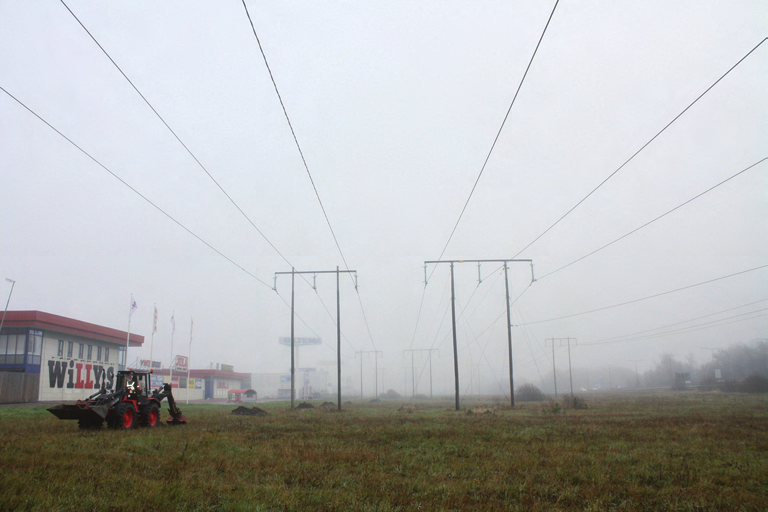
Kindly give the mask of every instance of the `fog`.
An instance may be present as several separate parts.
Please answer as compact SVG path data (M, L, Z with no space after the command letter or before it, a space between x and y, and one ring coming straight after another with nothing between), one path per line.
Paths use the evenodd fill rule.
M526 261L508 264L515 383L540 383L552 374L552 338L572 338L570 361L584 376L610 368L630 376L653 368L664 354L706 364L713 349L766 336L768 295L768 97L764 91L768 69L767 18L764 2L566 2L557 6L501 132L500 128L555 4L542 2L246 2L302 154L298 149L242 2L70 2L66 4L202 165L198 164L63 5L55 2L0 2L0 156L2 177L0 275L15 280L9 310L39 310L126 330L131 295L139 305L131 320L131 331L145 336L145 346L129 350L128 361L151 354L170 364L171 314L175 316L174 352L187 356L192 318L191 367L225 363L245 372L289 372L290 354L277 338L290 335L291 277L274 272L356 270L340 276L341 353L345 389L365 394L388 389L429 394L429 352L403 352L431 349L434 393L453 391L450 265L423 265L426 260L532 259L536 282ZM509 391L504 273L501 263L454 264L457 348L462 393ZM295 285L296 336L322 338L322 345L300 349L301 366L336 371L336 275L303 273ZM567 380L567 345L555 342L556 371ZM154 304L160 320L151 344ZM11 284L1 281L0 297L7 300Z

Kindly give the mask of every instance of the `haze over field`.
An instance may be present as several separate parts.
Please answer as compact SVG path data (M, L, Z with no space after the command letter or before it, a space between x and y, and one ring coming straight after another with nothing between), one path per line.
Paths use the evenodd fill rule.
M768 94L768 13L763 2L566 2L557 6L504 125L500 128L554 7L550 2L245 2L306 163L305 168L242 2L109 3L71 0L69 8L230 197L231 202L142 99L61 2L0 2L0 147L3 192L0 207L0 276L16 280L9 308L39 310L126 330L131 293L138 304L130 330L146 337L145 347L129 351L129 360L149 356L154 302L160 312L154 355L170 363L171 313L176 317L176 353L186 355L193 316L192 367L228 362L238 371L288 372L289 352L277 339L290 334L290 276L279 276L273 292L275 271L357 269L359 296L349 275L341 278L342 360L346 377L359 384L360 351L381 351L378 389L401 388L410 370L410 349L440 349L433 358L436 392L452 391L449 266L424 267L424 260L532 258L538 281L532 284L529 264L510 263L515 379L537 382L552 366L547 338L578 338L571 351L574 367L622 366L647 370L662 353L709 362L712 348L768 336ZM458 344L463 393L472 368L508 389L503 272L500 264L483 264L463 263L455 266ZM301 366L333 368L335 361L335 275L296 281L296 336L323 338L326 344L301 350ZM366 392L373 393L374 356L362 355ZM584 259L562 268L679 206L677 210ZM552 225L619 168L617 173L556 225ZM19 101L79 146L91 159L22 106ZM558 372L568 354L557 347ZM427 360L423 352L413 357L422 370ZM6 300L11 285L3 280L0 295Z

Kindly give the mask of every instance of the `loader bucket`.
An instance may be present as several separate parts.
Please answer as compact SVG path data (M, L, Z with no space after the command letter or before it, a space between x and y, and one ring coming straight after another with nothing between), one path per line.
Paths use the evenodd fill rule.
M79 402L75 404L62 404L46 409L58 418L64 420L79 420L102 421L106 418L109 408L107 405L95 406L91 407L85 402Z

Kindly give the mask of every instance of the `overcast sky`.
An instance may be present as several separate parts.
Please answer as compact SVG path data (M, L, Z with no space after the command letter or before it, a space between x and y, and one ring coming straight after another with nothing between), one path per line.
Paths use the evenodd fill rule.
M187 354L193 317L192 366L232 363L238 371L288 371L290 358L277 338L290 335L290 276L280 276L274 293L274 272L346 268L315 194L241 2L70 2L66 3L249 220L232 203L141 98L60 1L0 1L0 85L135 190L121 182L0 90L0 245L0 272L16 282L9 309L44 311L126 330L131 293L139 305L130 328L147 339L128 357L149 356L154 302L160 314L153 354L168 364L171 358L171 314L177 318L174 353ZM639 227L768 156L768 43L762 44L600 188L536 242L520 252L617 169L768 35L768 12L763 1L641 1L560 2L498 140L443 259L533 259L537 283L526 263L510 263L509 282L514 303L512 336L516 378L535 381L552 366L546 338L575 337L574 367L620 366L648 369L663 352L707 362L712 348L767 336L768 258L768 162L761 163L639 231L562 270L558 269ZM485 161L553 7L553 2L248 2L247 6L315 185L349 269L358 271L359 296L349 276L341 278L342 351L344 370L358 377L361 351L380 350L386 388L410 362L402 350L436 348L434 366L444 388L452 388L449 266L428 266L429 284L424 286L424 261L439 258ZM499 264L476 264L455 265L460 372L473 366L503 383L508 378L503 275ZM296 282L296 336L320 336L326 344L302 350L301 365L331 368L335 358L335 276L324 275ZM598 312L572 316L746 271L740 275ZM232 261L228 261L150 204L136 191ZM373 356L365 355L362 367L372 388ZM5 301L11 285L3 280L0 290ZM565 363L564 347L555 356Z

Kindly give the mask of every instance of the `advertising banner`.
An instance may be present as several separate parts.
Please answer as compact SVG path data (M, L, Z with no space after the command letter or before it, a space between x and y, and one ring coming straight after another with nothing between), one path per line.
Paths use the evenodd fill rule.
M177 376L175 376L171 378L171 385L173 389L179 388L179 377Z
M151 377L151 387L154 388L160 388L162 387L164 382L162 376L152 374Z
M196 378L195 381L194 389L203 389L203 379L201 378Z
M230 372L234 372L234 367L233 365L221 364L220 367L221 370L224 371Z

